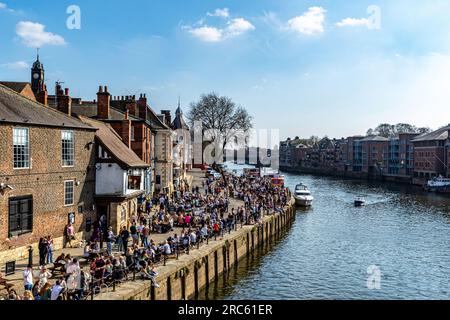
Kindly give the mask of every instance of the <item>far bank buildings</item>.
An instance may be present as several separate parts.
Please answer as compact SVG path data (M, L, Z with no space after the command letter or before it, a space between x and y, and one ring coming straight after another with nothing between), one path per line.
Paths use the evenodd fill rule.
M46 87L44 66L38 56L31 69L31 82L0 82L0 271L6 262L28 257L28 247L33 246L36 254L39 238L51 235L55 240L55 251L63 246L65 226L70 222L74 225L79 239L87 237L92 232L94 223L104 215L116 233L123 226L128 226L137 216L139 206L160 193L169 194L187 186L187 173L192 167L190 156L191 149L189 128L183 118L183 113L179 104L172 122L170 110L163 110L159 115L152 109L145 94L138 96L112 96L106 86L99 86L96 100L88 101L72 97L68 88L63 89L60 84L56 84L54 95L49 95Z

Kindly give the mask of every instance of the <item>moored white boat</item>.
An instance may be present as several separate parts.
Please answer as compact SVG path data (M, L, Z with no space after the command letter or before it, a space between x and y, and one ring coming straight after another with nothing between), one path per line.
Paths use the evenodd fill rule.
M446 193L450 193L450 179L440 176L428 181L426 186L425 187L426 190L431 192Z
M293 196L295 200L297 206L308 207L312 206L312 204L314 199L306 185L300 184L295 187L295 188Z

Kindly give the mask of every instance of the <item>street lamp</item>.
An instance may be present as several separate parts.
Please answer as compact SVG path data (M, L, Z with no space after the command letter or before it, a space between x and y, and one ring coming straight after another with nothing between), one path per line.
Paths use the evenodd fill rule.
M28 251L29 256L28 257L28 265L31 266L33 265L33 250L32 246L29 246Z

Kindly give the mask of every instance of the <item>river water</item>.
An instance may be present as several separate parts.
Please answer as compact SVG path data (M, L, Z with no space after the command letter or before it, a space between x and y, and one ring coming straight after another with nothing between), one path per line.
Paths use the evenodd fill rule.
M285 235L271 242L268 247L259 249L256 253L242 261L222 279L200 294L200 299L223 299L227 300L246 299L390 299L450 299L450 196L429 194L420 189L410 186L304 175L286 174L286 184L292 191L299 182L306 183L315 198L313 208L306 210L298 209L295 222ZM363 195L367 202L366 207L354 208L353 201L358 195Z

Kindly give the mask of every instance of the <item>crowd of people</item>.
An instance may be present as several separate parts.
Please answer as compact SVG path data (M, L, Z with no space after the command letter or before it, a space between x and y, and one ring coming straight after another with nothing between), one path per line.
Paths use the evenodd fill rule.
M153 286L158 287L156 280L157 273L155 267L158 263L187 252L202 242L219 237L225 232L231 232L238 225L258 224L265 215L282 212L289 199L289 192L285 187L273 185L269 177L256 177L225 174L219 181L212 177L202 182L202 186L180 188L170 196L162 194L157 198L147 201L129 227L125 226L115 235L111 227L107 227L106 218L95 223L91 238L84 246L83 255L88 267L81 268L78 259L63 254L53 261L53 241L50 236L39 241L39 270L35 271L30 265L23 273L25 293L21 298L14 290L10 290L9 299L20 299L55 300L64 298L73 299L81 299L91 290L99 291L102 287L122 282L130 276L150 280ZM69 224L66 228L66 234L69 245L74 238L73 226ZM167 234L166 240L157 244L152 238L152 234ZM242 200L242 206L230 208L230 198ZM54 272L59 269L60 275L56 277L45 265L52 263ZM182 228L180 233L174 232L174 228ZM55 281L50 283L52 277Z

